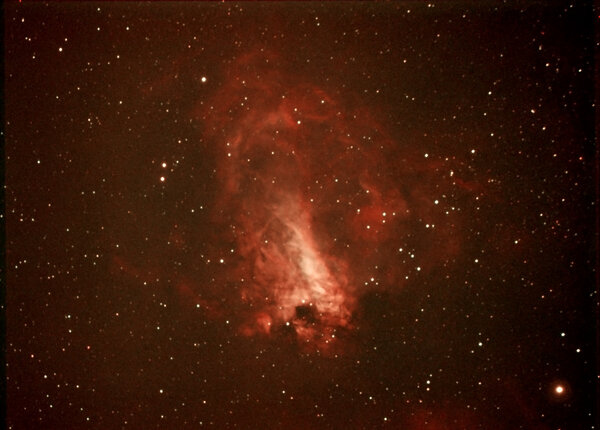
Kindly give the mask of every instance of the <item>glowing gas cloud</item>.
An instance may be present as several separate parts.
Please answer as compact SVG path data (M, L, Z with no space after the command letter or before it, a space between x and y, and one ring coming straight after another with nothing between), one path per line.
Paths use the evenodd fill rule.
M408 271L396 262L382 259L379 247L395 247L400 254L405 246L410 262L421 261L418 271L434 263L438 255L456 248L443 224L438 230L435 259L419 251L419 258L414 261L416 244L411 245L413 224L421 223L434 226L443 212L429 196L427 178L438 166L422 161L416 162L389 136L367 108L325 89L302 81L292 71L270 66L279 57L262 53L244 56L228 67L221 86L209 103L198 104L194 117L204 125L205 137L214 142L220 195L214 211L215 222L221 221L226 213L232 240L236 244L239 260L228 280L238 282L241 300L248 306L248 317L239 330L246 336L288 333L307 349L327 350L354 327L359 296L373 288L398 288L406 281ZM397 182L397 175L406 176L407 189L402 190L388 184Z

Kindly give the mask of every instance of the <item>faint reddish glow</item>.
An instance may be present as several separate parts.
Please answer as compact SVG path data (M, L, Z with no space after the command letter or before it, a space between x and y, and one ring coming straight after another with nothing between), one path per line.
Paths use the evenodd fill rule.
M258 312L254 317L254 319L246 322L240 329L240 333L246 336L251 336L259 334L270 334L271 330L272 322L271 316L264 312Z

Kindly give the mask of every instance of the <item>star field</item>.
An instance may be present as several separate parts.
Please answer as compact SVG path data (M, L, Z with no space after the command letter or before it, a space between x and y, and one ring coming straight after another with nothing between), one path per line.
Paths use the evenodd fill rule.
M6 424L9 429L216 428L263 429L592 429L596 428L597 352L596 150L594 146L594 16L591 3L401 2L160 3L38 3L23 1L5 3L5 58L6 388Z

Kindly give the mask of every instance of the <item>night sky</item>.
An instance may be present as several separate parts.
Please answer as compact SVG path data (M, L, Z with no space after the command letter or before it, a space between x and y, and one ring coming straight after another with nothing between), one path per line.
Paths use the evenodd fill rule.
M227 429L510 429L561 430L596 428L596 307L594 93L594 16L590 2L550 2L244 3L36 3L5 3L6 328L7 424L9 429Z

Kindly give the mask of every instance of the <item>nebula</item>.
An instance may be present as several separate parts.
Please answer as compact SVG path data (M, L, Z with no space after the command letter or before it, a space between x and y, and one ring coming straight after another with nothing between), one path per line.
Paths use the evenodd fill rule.
M223 83L208 102L203 101L194 108L193 118L203 125L203 137L214 144L219 191L213 214L216 224L225 220L238 254L235 269L227 274L227 281L239 283L240 298L247 307L248 316L239 329L246 337L288 333L306 350L326 351L355 325L360 297L370 290L400 289L414 270L403 266L419 262L415 270L420 272L457 252L457 241L450 235L455 224L447 222L447 214L430 193L438 192L441 200L440 183L450 187L450 175L441 171L440 161L419 160L388 133L369 108L354 95L318 86L294 71L280 56L272 53L257 52L243 56L225 68ZM418 244L440 220L435 237L426 238L426 245ZM399 179L404 180L405 189L398 188Z
M327 95L317 89L305 91L304 97L282 91L281 80L273 77L246 81L231 75L229 82L217 95L215 100L241 100L236 112L227 104L219 106L217 118L226 119L214 127L222 131L218 169L223 197L218 206L218 213L226 209L234 213L232 226L241 262L236 272L242 281L241 298L255 310L250 319L240 329L244 335L267 334L282 327L288 327L301 342L323 348L335 339L336 329L350 326L355 303L352 284L347 277L345 263L327 250L327 243L333 238L321 235L315 223L314 199L309 196L314 175L312 150L320 145L310 140L315 138L314 133L306 130L319 122L328 120L328 113L317 106L332 102ZM250 56L242 59L237 67L252 67L261 59Z

